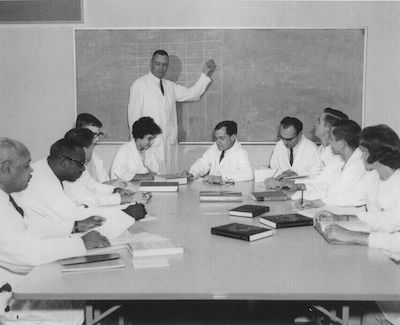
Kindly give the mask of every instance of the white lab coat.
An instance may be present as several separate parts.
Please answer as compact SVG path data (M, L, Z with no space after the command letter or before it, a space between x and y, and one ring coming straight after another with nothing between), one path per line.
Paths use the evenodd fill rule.
M15 199L20 206L28 212L27 219L31 231L41 235L45 232L54 236L65 236L70 234L73 229L75 221L85 219L93 215L99 215L108 220L118 220L121 225L112 226L111 221L109 224L112 228L104 227L106 229L97 228L98 231L110 239L110 234L117 236L134 223L134 219L129 217L130 224L126 219L128 215L117 207L108 207L92 209L86 209L82 206L78 206L66 195L60 182L48 164L46 158L32 164L33 169L32 178L27 188L23 192L16 193Z
M154 144L150 149L154 154L158 162L161 174L170 173L174 173L178 171L177 160L177 140L178 130L177 123L176 102L195 101L199 99L206 89L211 79L202 73L195 85L190 88L185 87L163 78L164 97L161 92L159 83L160 79L156 77L150 72L149 73L135 80L130 89L130 95L128 109L128 117L129 127L131 128L134 122L141 117L148 116L152 117L162 130L163 133L156 138Z
M41 237L31 232L27 226L27 211L23 218L16 210L10 201L7 194L0 190L0 287L5 283L10 283L13 288L23 277L27 273L31 270L33 266L54 261L60 259L86 254L86 249L82 239L75 237L76 238L61 237L57 238L51 237ZM8 304L12 307L10 312L4 313L4 306L0 306L0 324L33 324L33 320L44 322L47 324L82 324L83 318L83 309L75 309L73 305L66 303L58 304L58 310L54 310L54 304L47 302L42 302L38 308L38 303L30 301L15 301L11 300Z
M76 205L80 205L84 204L90 207L95 207L113 205L121 205L121 196L117 193L113 193L115 187L111 185L103 184L96 181L86 169L79 178L75 182L63 181L64 191L70 199L74 201Z
M297 145L293 148L293 152L294 158L292 167L290 166L289 157L289 149L286 148L282 140L278 141L275 146L270 160L270 168L278 170L277 175L287 170L291 170L295 172L299 175L312 175L316 174L320 172L322 167L321 164L320 157L318 153L318 148L316 144L309 140L302 134L301 139Z
M367 204L368 212L363 212L357 215L359 219L367 223L371 227L372 231L369 236L368 246L382 249L394 255L398 260L400 256L400 172L398 169L388 180L384 181L380 179L378 174L375 170L375 179L377 183L377 187L369 187L367 195ZM384 302L377 302L384 316L393 324L400 325L400 301L386 301Z
M365 190L361 184L369 183L370 178L363 178L366 174L365 166L362 157L361 151L357 148L346 163L342 160L328 165L316 179L313 183L306 184L307 189L304 193L304 198L308 200L314 200L318 199L322 200L324 204L338 206L354 206L364 204L366 200L365 195ZM298 198L298 192L291 198L294 199Z
M114 159L111 170L111 175L115 178L120 178L126 181L130 181L136 174L145 174L151 171L157 173L159 172L159 167L158 162L154 154L151 150L145 150L144 155L145 157L143 165L143 162L138 151L134 140L129 141L131 142L125 144L120 147Z
M90 160L86 167L87 170L94 179L98 182L102 183L106 181L110 180L109 174L105 169L103 160L97 155L95 151L94 151Z
M193 176L198 177L204 176L207 174L217 176L221 176L225 180L231 179L235 181L249 181L254 179L254 175L251 166L248 154L242 147L238 141L235 141L234 145L229 149L225 151L224 158L219 162L221 152L215 143L204 153L202 157L195 162L190 168L189 171Z

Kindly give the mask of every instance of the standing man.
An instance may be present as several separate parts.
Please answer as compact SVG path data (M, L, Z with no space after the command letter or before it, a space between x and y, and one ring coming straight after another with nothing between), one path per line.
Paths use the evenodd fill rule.
M130 96L128 108L128 121L130 126L141 117L148 116L153 118L163 131L161 135L155 139L155 143L150 150L152 150L159 164L161 174L177 172L177 136L178 132L177 127L176 101L182 102L199 100L202 95L211 81L210 77L216 68L215 62L212 60L207 61L203 67L203 71L198 81L190 88L184 87L164 78L168 68L169 62L169 57L167 52L163 50L157 50L153 54L150 64L150 72L134 81L130 89Z

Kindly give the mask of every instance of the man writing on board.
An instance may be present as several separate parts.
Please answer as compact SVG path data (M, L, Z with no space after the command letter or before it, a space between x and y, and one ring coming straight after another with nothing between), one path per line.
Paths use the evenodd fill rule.
M152 117L156 123L160 126L163 132L155 141L153 146L148 150L152 150L159 164L160 174L177 172L177 135L178 133L176 107L176 101L182 102L199 100L202 95L211 81L210 77L216 68L215 62L211 59L205 63L202 73L195 85L190 88L175 84L174 82L164 79L169 63L169 57L167 52L163 50L157 50L153 54L150 64L150 72L134 81L130 89L130 96L128 108L128 121L130 126L141 117L146 116Z

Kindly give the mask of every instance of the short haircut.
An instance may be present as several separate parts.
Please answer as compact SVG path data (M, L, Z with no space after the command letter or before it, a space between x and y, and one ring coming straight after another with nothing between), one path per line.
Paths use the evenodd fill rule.
M162 133L162 132L161 128L157 125L151 117L142 117L133 123L132 130L132 135L134 139L143 139L144 136L149 134L152 135L157 135Z
M0 163L1 163L7 160L11 161L15 163L17 158L22 156L26 156L29 155L29 151L26 146L22 143L16 140L10 138L4 137L0 137Z
M83 128L75 128L70 130L65 134L64 138L69 141L70 141L83 148L87 148L91 146L93 142L94 137L94 133L91 130Z
M355 149L358 147L359 143L361 128L358 123L352 120L337 120L333 125L331 131L336 140L337 141L341 140L345 141L350 148Z
M398 134L386 125L382 124L380 125L372 126L364 128L361 132L360 141L360 145L368 150L369 154L367 161L370 165L371 163L378 162L389 167L393 169L400 169L400 140Z
M234 121L229 120L225 120L220 122L215 126L214 131L221 129L223 127L227 128L226 129L226 133L230 136L238 134L237 133L237 123Z
M281 121L280 124L284 129L290 128L288 127L293 126L296 131L297 135L303 130L303 123L298 119L294 117L285 116Z
M103 126L100 120L98 119L94 116L88 113L82 113L77 116L76 124L76 128L83 128L89 126L94 126L100 128Z
M153 53L151 61L152 60L153 60L156 55L165 56L169 56L167 52L164 50L160 49L158 50L157 50Z
M339 120L347 120L349 116L339 110L328 107L323 110L324 116L324 124L328 126L328 127L332 127L335 122Z
M64 138L57 141L51 146L50 151L50 155L49 157L55 159L53 158L67 157L71 158L72 157L81 150L83 150L82 148L75 143Z

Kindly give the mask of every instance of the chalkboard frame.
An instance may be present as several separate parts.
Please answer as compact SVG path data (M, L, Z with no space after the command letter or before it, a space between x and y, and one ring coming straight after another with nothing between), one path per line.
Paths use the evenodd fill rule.
M81 30L88 31L92 30L96 31L101 30L117 30L126 31L133 30L137 31L146 30L207 30L358 30L362 31L364 37L363 42L362 76L361 107L361 116L358 117L361 122L361 126L364 127L365 123L365 100L366 74L367 52L368 31L368 27L364 26L358 27L357 26L351 27L268 27L259 26L255 27L217 27L219 28L208 27L129 27L124 28L118 27L77 27L73 29L74 59L74 63L75 99L75 118L78 114L77 83L76 46L76 32ZM178 141L178 145L208 145L213 143L213 141ZM242 144L247 145L274 145L278 141L241 141ZM107 145L111 144L114 145L118 145L128 142L126 141L101 141L98 143Z

